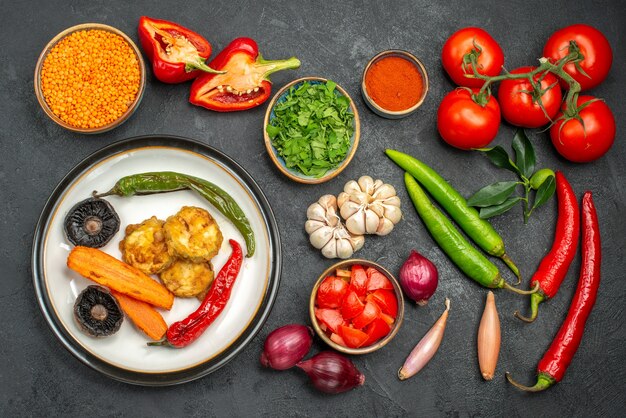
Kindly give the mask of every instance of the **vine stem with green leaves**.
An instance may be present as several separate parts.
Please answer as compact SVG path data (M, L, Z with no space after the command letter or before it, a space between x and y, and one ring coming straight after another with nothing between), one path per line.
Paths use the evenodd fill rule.
M484 219L499 215L509 210L519 202L522 202L524 223L527 223L534 210L548 201L554 193L556 185L554 172L550 169L546 168L535 171L536 155L531 143L523 130L518 130L513 138L512 147L515 154L515 163L505 149L499 146L477 150L485 154L491 162L499 168L503 168L514 173L520 178L516 181L500 181L483 187L467 200L467 204L479 208L479 216ZM514 196L513 194L520 184L524 189L523 196ZM532 190L536 192L531 205Z
M526 79L533 88L533 92L529 92L545 113L545 109L541 101L541 96L548 90L555 87L555 83L542 91L541 82L546 73L553 73L568 83L569 88L564 101L565 105L562 116L558 119L577 119L584 127L584 123L579 113L582 109L598 99L587 102L578 107L577 100L582 86L562 68L567 64L573 63L581 74L588 76L582 69L579 64L584 58L576 42L572 40L569 45L568 54L554 63L544 57L539 59L540 65L530 72L513 74L505 70L505 74L494 76L481 75L476 68L480 67L477 62L480 51L473 51L467 54L464 60L464 70L471 68L472 73L465 74L466 77L484 80L484 84L477 93L472 93L473 100L481 106L485 106L491 93L491 84L505 80ZM540 75L539 79L535 80L536 75Z

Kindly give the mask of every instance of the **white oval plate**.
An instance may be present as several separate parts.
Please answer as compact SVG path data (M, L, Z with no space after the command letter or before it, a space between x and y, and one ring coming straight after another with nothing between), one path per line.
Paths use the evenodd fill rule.
M73 169L57 187L43 210L35 235L33 250L33 272L35 287L41 308L53 331L69 351L88 365L116 379L131 383L147 385L168 385L192 380L212 372L234 357L255 335L270 312L280 281L280 244L276 222L266 199L252 178L233 160L216 150L201 143L183 138L162 136L147 136L117 142L93 154ZM66 267L66 261L72 246L64 236L63 223L67 211L78 202L91 196L92 191L106 192L123 176L151 171L175 171L202 178L215 184L230 194L248 217L255 235L256 251L252 257L246 257L225 309L207 330L192 344L182 349L146 346L149 339L126 318L120 330L109 338L93 338L81 333L73 318L73 305L79 293L92 282ZM224 237L220 252L212 261L216 274L231 254L229 239L236 239L246 249L243 237L231 222L199 195L187 190L153 195L126 197L110 196L105 198L114 206L121 220L120 230L102 250L119 259L121 255L118 246L127 225L139 223L153 215L164 220L184 206L197 206L207 209L216 220ZM176 298L171 311L160 310L168 325L184 318L200 305L196 298Z

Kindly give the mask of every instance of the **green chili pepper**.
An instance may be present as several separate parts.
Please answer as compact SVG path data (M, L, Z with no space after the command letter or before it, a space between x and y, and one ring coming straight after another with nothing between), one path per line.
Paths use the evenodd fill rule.
M144 195L177 191L182 190L193 190L202 196L232 222L243 236L247 246L247 257L251 257L255 251L255 242L254 233L246 216L234 199L226 192L214 184L203 179L175 172L147 172L124 177L118 180L112 189L102 194L93 193L95 197L114 195L125 197L137 195Z
M482 249L489 254L501 258L504 262L518 278L518 285L521 281L521 276L518 268L506 253L503 240L488 221L480 218L477 210L467 205L467 201L444 179L440 175L427 165L411 156L395 150L387 149L386 154L391 160L414 177L450 215L467 235Z
M409 173L405 173L404 180L409 195L421 219L432 236L447 256L469 277L483 286L490 288L503 288L519 294L531 294L537 291L537 285L532 291L523 291L513 287L502 278L497 267L467 241L446 216L434 206L418 183Z

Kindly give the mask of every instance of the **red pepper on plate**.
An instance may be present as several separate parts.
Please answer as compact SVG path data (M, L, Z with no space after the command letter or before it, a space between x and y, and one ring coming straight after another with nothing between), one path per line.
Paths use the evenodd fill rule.
M210 43L202 36L184 27L172 22L142 16L139 21L138 32L142 47L152 64L155 77L164 83L180 83L194 78L203 72L212 73L220 73L206 65L205 61L211 55L212 49Z
M595 303L600 282L601 252L601 245L600 234L597 216L591 193L587 192L583 195L582 206L582 265L577 288L566 318L549 348L540 361L537 368L538 375L536 384L530 388L514 381L508 372L506 374L507 380L516 387L524 391L535 392L542 391L561 381L580 344L584 331L586 321Z
M300 61L294 57L284 60L265 60L259 52L257 44L253 39L242 37L234 40L209 63L214 70L224 70L225 74L204 74L198 77L192 84L189 101L193 104L212 110L223 112L246 110L262 104L269 98L271 91L271 83L268 76L277 71L288 69L294 69L300 67Z
M556 171L556 185L558 205L558 217L554 242L550 251L543 259L530 282L531 288L539 282L539 291L531 295L531 318L523 317L519 312L515 312L515 316L526 322L533 322L537 317L539 303L555 296L563 280L576 253L580 231L580 212L576 196L568 181L561 172Z
M216 277L209 291L205 297L202 303L197 310L181 321L176 322L169 326L164 340L160 341L146 343L151 346L165 345L176 348L182 348L190 344L198 338L213 322L223 310L230 297L232 288L240 270L242 264L243 256L241 247L236 241L231 239L229 242L233 250L231 255Z

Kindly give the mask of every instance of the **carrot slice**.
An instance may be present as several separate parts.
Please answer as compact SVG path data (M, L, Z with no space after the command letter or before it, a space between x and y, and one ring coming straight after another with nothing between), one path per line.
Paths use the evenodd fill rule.
M161 308L170 309L173 304L174 298L173 294L162 285L137 269L95 248L75 246L67 259L67 266L87 278L110 289Z
M161 314L148 303L138 300L118 292L111 290L112 295L116 298L121 308L134 324L149 337L153 340L161 340L167 331L167 325Z

